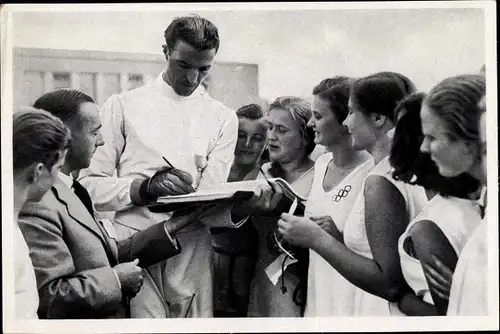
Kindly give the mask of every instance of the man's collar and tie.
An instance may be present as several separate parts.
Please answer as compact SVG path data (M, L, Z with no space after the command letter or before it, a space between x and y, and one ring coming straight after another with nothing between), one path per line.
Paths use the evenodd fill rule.
M77 196L80 201L86 208L94 220L95 225L91 224L90 226L94 231L100 235L100 237L104 243L106 252L108 256L111 265L116 265L117 263L116 259L117 255L113 253L113 250L112 250L108 240L104 237L107 234L109 238L111 233L107 231L106 228L102 222L98 220L98 218L95 214L91 198L87 190L78 181L73 179L72 177L60 172L59 174L59 178L64 185L73 190L73 193ZM90 224L87 221L86 225Z
M91 198L88 192L77 180L73 180L72 188L76 196L80 199L87 209L91 215L92 216L94 216L94 212Z
M88 210L92 217L94 217L94 211L91 198L88 192L76 179L74 180L69 176L61 172L60 171L59 177L63 183L71 189L72 189L75 194L80 200Z

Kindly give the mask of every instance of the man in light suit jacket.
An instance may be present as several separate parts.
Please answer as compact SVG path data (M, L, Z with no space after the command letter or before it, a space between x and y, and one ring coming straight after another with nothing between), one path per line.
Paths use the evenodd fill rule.
M48 111L62 120L72 132L72 142L64 164L57 180L39 203L26 203L19 216L19 223L30 250L30 254L36 274L40 303L38 314L40 318L119 318L128 317L130 298L134 297L143 284L142 269L181 253L180 245L171 235L191 221L198 211L182 216L178 216L167 224L163 222L137 233L125 240L116 241L112 224L108 221L99 220L95 212L88 192L75 180L79 170L88 166L92 155L98 147L104 144L100 131L101 125L98 108L89 96L74 90L57 90L44 95L35 102L34 107ZM173 178L164 176L165 183Z

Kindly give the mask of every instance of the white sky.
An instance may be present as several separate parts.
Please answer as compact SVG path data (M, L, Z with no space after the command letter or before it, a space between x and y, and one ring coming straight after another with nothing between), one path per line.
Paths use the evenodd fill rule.
M193 10L181 12L166 11L62 12L29 12L13 14L13 46L62 49L87 50L161 54L161 46L164 42L163 32L173 17L195 12L211 20L218 26L222 44L217 60L254 63L259 65L259 92L262 97L271 99L280 95L309 96L313 86L326 77L337 75L359 76L382 70L400 71L411 78L421 90L427 90L440 80L448 76L468 72L477 72L485 60L484 13L482 9L440 9L322 10L255 11L243 10L207 11Z

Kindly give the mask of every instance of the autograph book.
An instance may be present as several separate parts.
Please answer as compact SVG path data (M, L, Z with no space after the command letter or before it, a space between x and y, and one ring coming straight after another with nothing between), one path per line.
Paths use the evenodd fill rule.
M236 182L222 183L210 189L199 189L195 192L189 194L172 196L159 197L156 202L148 205L149 210L153 212L171 212L197 203L212 204L218 204L222 202L237 202L246 200L251 198L258 186L268 182L264 179L258 179L256 180L242 181ZM297 199L301 205L307 200L295 192L288 182L280 178L272 178L268 181L277 185L282 189L285 196L291 201Z

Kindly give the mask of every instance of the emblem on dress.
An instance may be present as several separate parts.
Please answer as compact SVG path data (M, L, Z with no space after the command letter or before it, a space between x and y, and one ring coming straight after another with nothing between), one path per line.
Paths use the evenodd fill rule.
M352 188L350 185L346 185L344 188L340 189L339 190L337 194L333 196L334 201L336 202L340 202L341 199L347 197L347 196Z

